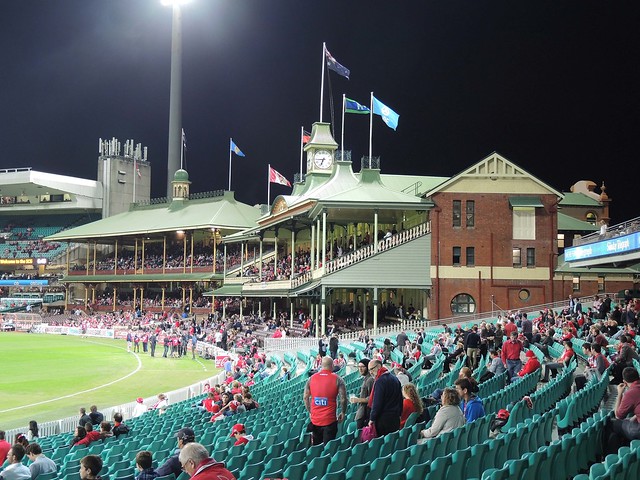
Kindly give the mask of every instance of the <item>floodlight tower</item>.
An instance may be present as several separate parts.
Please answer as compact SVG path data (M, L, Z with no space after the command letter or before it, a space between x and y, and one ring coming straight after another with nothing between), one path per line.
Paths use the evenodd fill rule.
M161 0L162 5L173 6L172 29L171 64L170 93L170 101L168 145L167 184L167 197L169 200L172 196L172 180L175 173L180 167L181 152L183 139L182 138L182 45L181 6L191 0Z

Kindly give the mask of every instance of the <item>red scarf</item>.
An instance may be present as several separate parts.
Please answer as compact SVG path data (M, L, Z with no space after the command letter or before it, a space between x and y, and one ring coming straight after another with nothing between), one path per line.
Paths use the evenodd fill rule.
M383 366L381 366L378 370L370 395L368 402L368 407L372 409L372 406L374 395L375 386L379 377L383 374L388 373L388 370Z

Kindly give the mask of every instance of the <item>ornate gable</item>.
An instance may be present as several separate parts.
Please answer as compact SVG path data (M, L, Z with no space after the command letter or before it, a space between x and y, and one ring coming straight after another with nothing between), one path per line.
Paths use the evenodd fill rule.
M554 194L562 199L563 195L525 170L496 152L495 152L426 193L426 198L439 192L474 193L536 194Z

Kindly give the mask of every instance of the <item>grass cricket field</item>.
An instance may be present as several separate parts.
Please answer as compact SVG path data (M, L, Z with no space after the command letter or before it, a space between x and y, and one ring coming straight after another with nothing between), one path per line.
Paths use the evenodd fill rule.
M190 350L185 358L162 358L163 347L159 344L154 358L142 352L136 355L126 352L126 341L84 337L4 332L0 335L0 429L5 430L27 426L30 420L35 420L39 423L77 415L80 407L88 409L93 404L97 405L99 410L133 401L138 397L148 397L180 388L211 377L218 372L213 361L206 361L201 358L192 359Z

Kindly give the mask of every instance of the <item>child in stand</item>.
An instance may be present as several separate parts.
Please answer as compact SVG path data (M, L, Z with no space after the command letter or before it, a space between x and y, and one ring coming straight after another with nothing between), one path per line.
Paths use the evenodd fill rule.
M153 463L152 452L148 451L141 451L136 454L136 467L139 472L136 477L137 480L154 480L158 475L153 467Z

